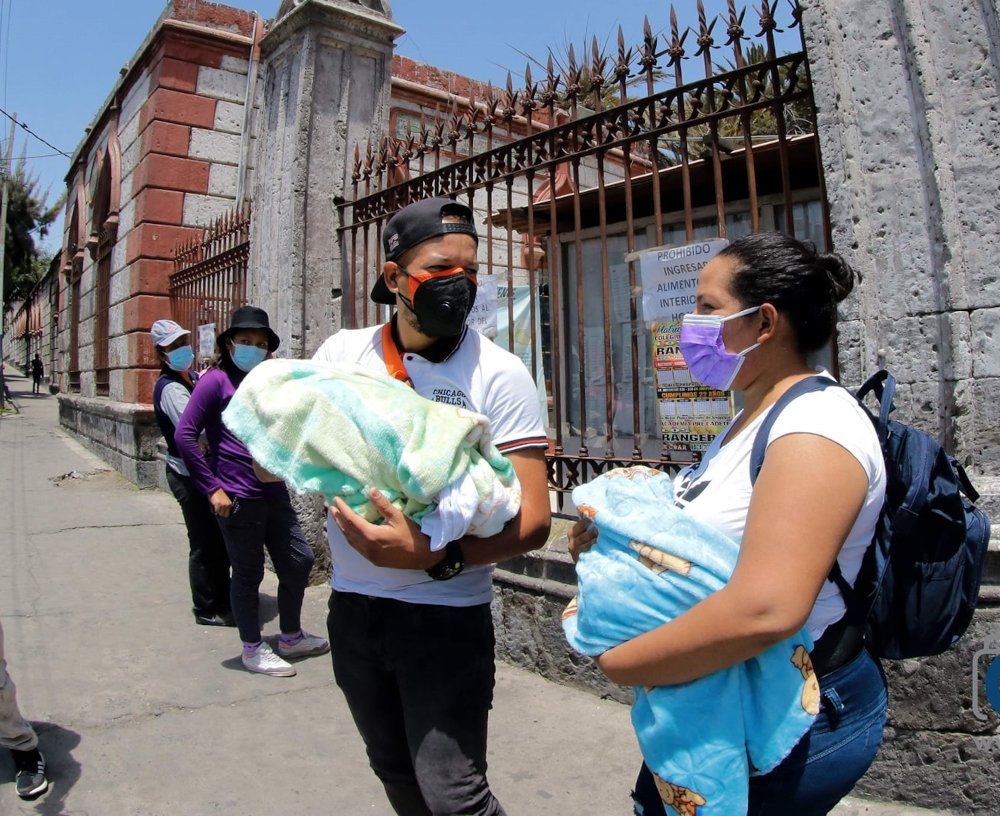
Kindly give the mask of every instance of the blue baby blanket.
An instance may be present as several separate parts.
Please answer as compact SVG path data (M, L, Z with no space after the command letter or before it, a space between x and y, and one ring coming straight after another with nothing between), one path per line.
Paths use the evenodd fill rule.
M489 418L466 409L429 400L387 374L352 363L331 364L302 360L272 359L259 364L244 378L223 414L224 423L247 447L256 462L300 492L320 492L329 501L338 496L370 522L380 518L367 496L369 488L377 487L393 505L419 524L434 516L437 529L443 529L434 549L466 533L482 537L498 534L520 507L520 486L511 463L491 442ZM439 518L444 508L449 518Z
M749 775L769 772L791 751L812 723L819 710L820 692L809 655L813 643L805 628L795 636L776 645L751 660L686 684L636 689L631 718L642 753L667 808L682 816L734 816L747 813ZM737 561L738 543L675 507L672 483L668 475L642 466L613 470L572 491L579 513L592 519L599 533L593 548L581 556L577 565L579 592L563 614L564 633L573 649L592 657L671 620L725 585Z

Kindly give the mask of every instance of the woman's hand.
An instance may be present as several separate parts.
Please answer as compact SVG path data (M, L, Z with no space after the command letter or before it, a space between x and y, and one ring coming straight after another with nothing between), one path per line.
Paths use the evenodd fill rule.
M575 564L578 560L581 554L591 549L598 536L597 530L589 518L581 517L574 524L568 534L568 550Z
M232 511L232 502L230 498L222 488L219 488L209 496L209 501L215 514L220 517L224 518L228 518Z

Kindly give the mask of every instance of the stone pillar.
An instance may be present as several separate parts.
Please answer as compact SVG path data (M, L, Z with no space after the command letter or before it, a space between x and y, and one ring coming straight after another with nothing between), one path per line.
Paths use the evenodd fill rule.
M841 365L846 381L855 382L883 361L901 382L901 408L910 420L935 433L971 467L978 481L993 487L1000 468L1000 350L994 338L1000 326L1000 277L995 273L1000 241L997 225L997 179L1000 175L1000 26L996 2L940 3L935 0L816 0L806 12L805 31L819 118L820 139L836 247L866 276L841 325Z
M1000 237L997 227L997 180L1000 176L1000 21L996 0L958 4L933 0L812 0L804 19L835 246L865 277L855 296L846 301L840 328L840 361L843 380L851 385L884 364L900 381L897 405L903 418L935 434L967 467L995 524L994 551L1000 527L1000 281L996 271ZM981 609L969 636L938 659L887 663L891 697L890 723L881 756L860 787L875 796L970 813L1000 813L1000 779L995 775L1000 748L996 712L984 723L970 716L974 652L998 623L997 609ZM983 593L981 608L998 595L995 589Z
M340 305L342 267L337 237L338 216L334 203L347 189L355 145L387 131L393 41L404 31L394 24L386 0L285 0L273 26L261 43L264 86L256 162L248 298L268 311L282 342L282 356L295 357L309 356L341 324Z

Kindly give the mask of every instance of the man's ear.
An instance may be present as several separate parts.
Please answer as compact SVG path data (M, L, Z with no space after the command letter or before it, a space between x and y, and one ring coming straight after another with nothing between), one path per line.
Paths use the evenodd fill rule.
M384 263L383 271L383 275L387 288L392 294L396 294L399 290L399 283L398 279L399 273L399 265L393 261L388 261Z
M759 343L773 338L776 332L780 316L775 307L769 303L764 303L760 308L758 315L760 322L760 326L758 333L757 342Z

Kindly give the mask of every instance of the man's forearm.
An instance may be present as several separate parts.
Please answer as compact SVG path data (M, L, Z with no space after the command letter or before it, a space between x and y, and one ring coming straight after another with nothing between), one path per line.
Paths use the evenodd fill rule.
M520 511L504 528L498 535L487 538L463 537L460 541L464 558L466 564L487 564L500 562L541 547L546 542L551 524L546 463L542 449L530 449L511 453L508 457L513 465L522 489L522 498Z
M472 536L465 536L460 541L465 563L472 565L497 563L541 547L547 540L550 524L547 518L544 523L537 519L533 522L523 520L523 513L519 514L509 522L500 533L489 538L479 538Z

